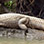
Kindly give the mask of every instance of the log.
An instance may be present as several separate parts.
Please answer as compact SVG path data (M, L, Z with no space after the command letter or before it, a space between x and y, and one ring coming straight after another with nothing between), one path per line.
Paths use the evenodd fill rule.
M26 29L30 28L30 27L35 29L35 28L39 29L44 30L44 19L34 17L26 15L15 13L6 13L1 15L0 13L0 26L4 26L12 28L17 28Z

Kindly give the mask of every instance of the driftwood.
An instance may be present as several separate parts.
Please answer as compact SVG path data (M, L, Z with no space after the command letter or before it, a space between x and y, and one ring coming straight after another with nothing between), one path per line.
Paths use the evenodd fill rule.
M0 13L0 26L3 26L12 28L16 28L27 29L31 27L31 28L35 28L39 29L44 30L44 19L42 19L34 17L21 14L15 13L5 13L7 14L3 14L1 15Z

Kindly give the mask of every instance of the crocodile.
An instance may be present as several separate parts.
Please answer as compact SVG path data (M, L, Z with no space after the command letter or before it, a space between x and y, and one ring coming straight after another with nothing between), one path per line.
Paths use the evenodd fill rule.
M20 28L26 30L29 28L34 28L35 30L35 28L44 30L44 19L34 17L22 14L16 13L7 13L3 14L0 14L0 26L3 26L13 28Z

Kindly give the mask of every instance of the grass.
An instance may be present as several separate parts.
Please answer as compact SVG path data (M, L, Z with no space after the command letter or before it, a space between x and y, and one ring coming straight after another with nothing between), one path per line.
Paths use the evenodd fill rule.
M15 38L2 38L1 36L0 40L0 44L44 44L44 40L38 41L40 40L33 40L31 41L23 39Z

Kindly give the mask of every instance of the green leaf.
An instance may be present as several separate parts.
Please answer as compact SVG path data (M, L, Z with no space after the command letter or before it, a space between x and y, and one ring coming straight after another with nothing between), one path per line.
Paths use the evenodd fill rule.
M9 2L5 2L4 5L9 8L11 8L11 6L13 2L11 1L7 1Z

